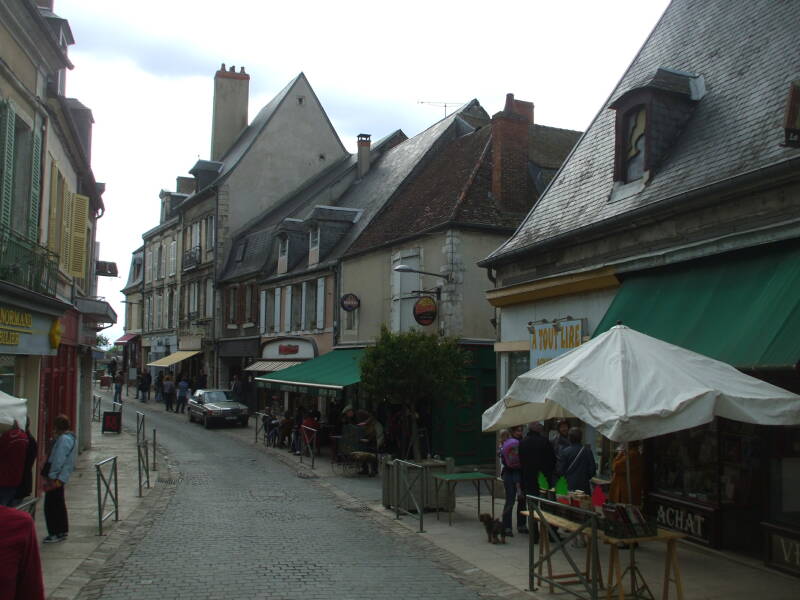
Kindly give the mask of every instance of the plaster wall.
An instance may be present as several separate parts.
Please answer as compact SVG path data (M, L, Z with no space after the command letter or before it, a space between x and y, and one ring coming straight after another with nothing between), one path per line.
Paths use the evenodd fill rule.
M3 61L19 82L31 93L37 95L37 68L33 62L19 45L1 18L0 20L0 46L3 50ZM0 78L0 95L6 98L12 98L17 105L28 103L6 80Z

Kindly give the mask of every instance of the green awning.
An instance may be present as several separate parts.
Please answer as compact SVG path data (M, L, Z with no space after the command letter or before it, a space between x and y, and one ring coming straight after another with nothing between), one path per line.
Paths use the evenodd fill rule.
M307 362L262 376L254 379L274 390L307 393L318 393L326 389L328 394L336 394L348 386L358 383L361 377L360 368L360 360L364 349L341 349L332 351Z
M800 244L773 244L754 251L742 251L653 270L626 277L610 307L593 335L603 333L619 321L632 328L660 339L742 368L767 367L793 367L800 359Z

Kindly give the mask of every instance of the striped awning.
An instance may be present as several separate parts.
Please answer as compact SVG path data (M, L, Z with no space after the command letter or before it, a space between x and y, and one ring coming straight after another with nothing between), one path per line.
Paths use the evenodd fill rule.
M259 361L256 361L244 369L245 371L254 372L272 372L277 371L300 364L302 361L288 361L266 360Z
M177 351L167 356L147 364L147 366L156 367L167 367L198 354L201 351Z

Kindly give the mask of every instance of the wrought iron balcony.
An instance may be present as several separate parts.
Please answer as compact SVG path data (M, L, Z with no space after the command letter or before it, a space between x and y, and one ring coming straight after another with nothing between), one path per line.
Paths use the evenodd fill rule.
M45 248L6 227L0 225L0 279L49 296L55 295L58 278L58 256Z
M187 250L183 254L182 268L184 271L196 268L200 264L201 260L201 246L196 246Z

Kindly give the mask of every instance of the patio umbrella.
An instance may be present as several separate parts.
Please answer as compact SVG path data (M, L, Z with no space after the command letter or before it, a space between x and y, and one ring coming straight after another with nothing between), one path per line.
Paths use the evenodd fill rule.
M742 373L727 364L651 337L622 325L617 325L598 337L518 377L503 399L483 413L483 431L492 431L514 424L558 416L556 405L591 426L613 441L624 442L644 439L694 427L711 421L716 417L765 425L800 425L800 396Z
M11 426L16 421L21 428L25 427L27 411L27 400L12 396L4 392L0 391L0 425Z

